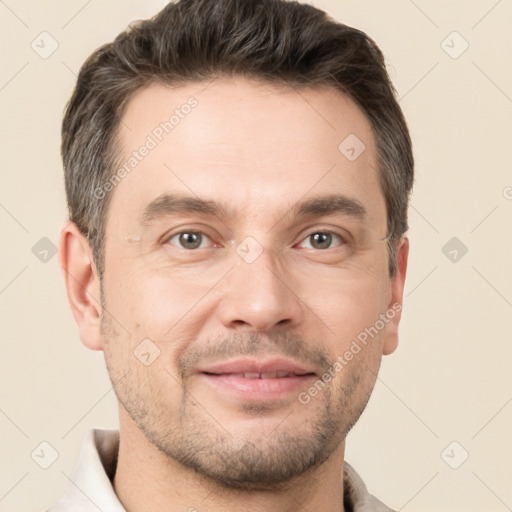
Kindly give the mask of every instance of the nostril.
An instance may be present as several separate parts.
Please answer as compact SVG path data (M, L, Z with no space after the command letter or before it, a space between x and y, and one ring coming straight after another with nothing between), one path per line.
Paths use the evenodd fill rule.
M249 325L248 323L242 320L233 320L232 323L235 326L244 326Z

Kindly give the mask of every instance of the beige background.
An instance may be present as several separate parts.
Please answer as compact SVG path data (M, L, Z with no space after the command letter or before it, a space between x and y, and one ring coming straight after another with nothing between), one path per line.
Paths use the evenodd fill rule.
M503 511L512 509L512 342L511 337L512 313L512 171L512 64L511 0L390 0L317 0L313 3L340 20L368 32L383 49L413 136L417 175L410 216L411 253L400 348L386 359L370 405L348 439L347 459L359 470L371 491L389 505L401 511ZM32 249L44 236L57 245L59 230L66 216L62 168L59 153L61 115L84 59L99 45L112 39L133 19L150 17L164 5L165 1L0 0L2 73L0 80L2 185L0 192L0 220L2 228L0 295L2 340L0 417L1 447L0 511L39 511L59 497L76 460L83 435L89 428L117 426L116 402L100 354L83 348L66 299L57 257ZM48 469L42 469L30 456L43 440L51 444L60 455ZM31 47L32 41L40 45L43 30L51 34L60 47L44 60ZM455 236L469 251L454 263L441 250ZM457 58L451 58L463 49L464 41L451 33L456 30L470 46ZM457 469L450 468L461 460L465 449L470 457ZM456 445L441 453L454 440Z

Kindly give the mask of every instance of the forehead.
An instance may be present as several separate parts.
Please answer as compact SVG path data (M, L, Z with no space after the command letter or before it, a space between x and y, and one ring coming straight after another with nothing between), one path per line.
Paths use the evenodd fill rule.
M354 102L334 88L299 89L256 82L237 77L172 87L154 83L135 95L127 105L118 134L120 157L117 173L123 176L116 181L110 206L108 223L127 229L134 226L146 206L162 194L185 193L206 199L216 199L231 206L233 210L260 220L281 215L283 208L309 195L340 193L364 202L374 222L385 215L384 201L379 184L374 136L368 121L362 111Z

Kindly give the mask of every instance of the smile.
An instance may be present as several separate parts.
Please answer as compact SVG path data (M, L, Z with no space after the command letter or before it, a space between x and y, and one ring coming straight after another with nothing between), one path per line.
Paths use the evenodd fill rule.
M202 380L217 390L235 397L244 401L249 400L269 401L283 398L292 393L296 393L305 388L312 379L316 378L317 374L301 364L292 360L281 358L277 358L261 360L248 358L230 360L202 368L197 373Z

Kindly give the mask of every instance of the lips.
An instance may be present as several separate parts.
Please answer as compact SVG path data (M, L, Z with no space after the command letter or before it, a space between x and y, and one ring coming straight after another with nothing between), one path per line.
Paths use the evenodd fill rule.
M234 394L237 398L245 400L274 400L292 392L296 392L305 386L309 381L315 377L316 373L305 366L288 359L277 358L262 360L243 358L203 367L197 372L209 385Z
M308 374L315 374L311 370L289 359L277 358L262 360L243 358L228 361L218 364L207 366L200 369L199 372L215 375L225 375L227 374L241 376L254 379L259 378L286 378L292 376L302 376Z
M229 375L235 377L241 377L249 379L263 379L286 378L293 377L299 375L304 375L308 373L293 373L285 371L279 371L277 372L270 372L262 373L256 372L234 373L225 373L222 375ZM216 375L213 372L212 375Z

